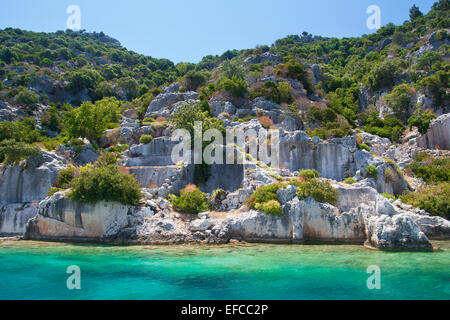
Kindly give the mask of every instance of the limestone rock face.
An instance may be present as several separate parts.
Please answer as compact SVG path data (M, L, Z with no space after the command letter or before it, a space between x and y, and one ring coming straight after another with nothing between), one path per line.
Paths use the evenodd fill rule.
M405 214L400 214L392 217L386 215L370 217L366 222L368 241L372 245L378 248L389 249L431 249L432 246L428 239L409 215Z
M0 235L23 235L25 232L27 223L31 219L36 216L38 209L37 203L31 203L27 204L13 204L4 206L0 208Z
M429 129L427 133L421 137L417 138L417 145L422 148L430 149L434 149L438 148L441 149L450 150L450 113L448 113L443 115L432 121Z
M146 115L146 117L152 117L153 113L164 115L163 109L170 109L171 106L176 103L182 101L196 100L199 94L195 92L185 92L181 93L177 92L169 92L167 93L162 93L157 96L151 103L148 108Z
M414 221L419 227L422 232L426 234L429 239L441 240L442 239L450 239L450 222L443 218L434 216L434 217L423 215L414 214L416 215L411 215L411 217Z
M36 217L29 221L25 235L26 239L45 239L68 240L76 241L77 240L101 240L116 235L120 230L128 225L127 215L130 209L129 207L113 202L99 202L95 204L85 204L74 202L65 197L64 192L58 192L55 195L44 200L40 204L38 214Z
M280 136L280 163L290 170L295 171L303 169L315 169L319 171L323 177L336 180L343 180L347 177L353 177L359 168L365 167L372 157L370 153L358 149L356 145L356 138L353 136L333 139L329 141L324 141L316 137L311 139L304 131L297 131L293 132L285 133Z
M0 202L13 203L19 203L30 202L35 200L39 201L46 198L48 192L56 181L58 172L66 166L66 160L52 152L42 151L42 155L36 159L30 159L17 166L7 166L0 169Z
M362 242L365 238L365 234L363 218L360 213L341 213L337 208L325 203L318 203L314 199L310 198L300 201L296 197L283 207L283 215L280 217L269 215L255 211L251 211L229 217L227 222L230 227L230 233L232 238L243 239L250 241L261 241L265 240L274 241L296 241L309 240L332 241L358 241Z

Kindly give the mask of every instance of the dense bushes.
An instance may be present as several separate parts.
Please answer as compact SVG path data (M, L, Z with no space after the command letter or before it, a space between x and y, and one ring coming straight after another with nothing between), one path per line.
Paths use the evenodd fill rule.
M72 200L80 202L93 203L101 201L113 201L121 203L125 205L137 205L142 196L139 185L134 176L121 172L111 153L103 153L94 165L90 165L80 168L79 175L74 178L70 183L71 191L69 196Z
M417 177L424 179L425 182L429 183L448 182L450 179L450 158L436 158L434 159L430 157L425 153L420 153L413 162L406 168L413 172Z
M18 104L23 105L28 107L39 102L39 97L36 93L25 88L22 88L15 98L15 102Z
M66 113L63 121L65 128L65 133L68 138L74 138L83 137L88 139L93 142L98 140L102 135L105 130L111 128L111 125L118 122L120 115L121 106L120 102L113 98L106 98L95 103L85 102L77 109L73 109Z
M384 119L379 118L377 112L372 108L367 111L359 115L360 120L362 125L362 129L366 132L383 137L389 138L391 141L398 142L402 134L405 129L405 127L402 121L389 115L385 116Z
M417 127L419 131L423 136L427 133L430 126L432 120L436 118L436 115L431 112L432 111L426 110L424 111L420 109L419 109L414 112L414 113L408 120L408 125L411 131L413 127Z
M153 141L153 137L150 135L142 135L140 138L139 142L142 144L147 144Z
M370 73L368 78L370 84L374 90L377 90L385 88L389 88L393 86L395 82L395 78L399 75L399 61L387 60L378 64L374 67Z
M264 186L257 189L253 194L247 201L247 205L252 209L262 211L267 214L281 215L281 206L278 211L278 207L279 205L277 193L278 189L279 189L285 186L281 184L274 184L272 185ZM278 206L274 203L274 202L278 202Z
M365 169L366 176L370 178L377 179L378 175L378 170L375 166L371 165L368 165Z
M352 128L346 120L341 120L336 121L324 123L319 127L312 131L309 135L312 137L316 136L322 139L340 138L351 135L353 132Z
M333 188L329 182L316 179L308 179L310 180L303 181L295 180L290 183L294 184L298 188L297 193L300 200L307 199L305 198L312 197L318 202L334 204L337 202L338 197L338 193L337 189Z
M423 187L415 192L409 192L399 197L403 202L424 210L430 213L430 214L444 217L450 220L450 200L449 196L450 192L450 182L443 182L438 184L430 186Z
M189 185L180 191L180 196L171 195L170 199L174 209L180 212L193 214L197 214L203 212L208 211L210 207L210 204L208 200L208 194L204 193L194 185Z
M248 83L243 79L233 76L231 79L227 77L222 78L220 82L219 83L219 87L236 97L244 97L248 92Z
M252 86L250 93L250 97L253 99L257 97L263 97L268 100L272 101L279 104L284 102L286 103L290 103L294 100L290 92L290 88L287 82L280 81L278 84L272 81L267 81L263 83L258 83Z
M74 166L69 166L68 168L62 169L58 172L57 183L56 182L57 187L63 189L70 188L71 183L78 171Z
M392 92L384 97L384 101L386 102L387 106L391 108L396 118L406 122L410 113L410 109L412 108L412 99L413 89L409 85L405 84L400 85L395 87Z
M0 143L0 162L4 162L9 165L12 164L17 164L21 161L30 157L35 158L40 156L41 152L40 148L28 144L23 142L18 142L14 140L5 140Z
M298 176L304 180L308 180L318 178L322 175L316 170L314 169L302 169L298 174Z

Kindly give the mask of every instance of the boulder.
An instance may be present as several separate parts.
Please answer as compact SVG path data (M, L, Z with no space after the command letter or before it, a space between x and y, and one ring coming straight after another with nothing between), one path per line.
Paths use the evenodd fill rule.
M53 152L47 152L43 150L41 156L35 159L29 159L18 165L12 166L7 166L0 168L0 200L9 203L17 203L30 202L35 200L39 201L46 198L48 192L56 181L58 172L63 168L67 167L67 161Z
M120 230L128 225L128 220L127 215L131 208L121 204L113 202L100 202L93 204L78 203L67 198L63 192L59 192L54 195L43 200L39 205L38 215L34 218L30 220L26 228L25 238L37 240L43 239L54 240L89 241L102 241L118 234Z
M399 214L392 217L385 215L377 216L373 216L367 219L366 224L368 243L373 246L382 249L432 249L432 246L425 234L424 234L413 220L411 216L407 214Z
M35 217L38 211L38 204L35 202L31 203L23 204L12 204L4 206L0 208L0 235L24 235L28 221L34 217Z
M431 122L430 127L427 133L421 137L417 138L417 146L422 148L429 149L441 149L450 150L450 112L439 117Z

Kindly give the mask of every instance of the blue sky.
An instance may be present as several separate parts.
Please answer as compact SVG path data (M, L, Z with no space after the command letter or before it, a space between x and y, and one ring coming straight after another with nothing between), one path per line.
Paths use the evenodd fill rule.
M366 21L369 15L365 13L368 6L377 4L381 9L381 25L391 22L399 25L409 18L409 9L414 3L426 14L435 1L431 0L269 0L166 0L130 0L124 1L100 0L0 0L0 28L13 27L34 31L49 32L66 29L66 21L69 16L66 12L68 5L78 5L81 10L81 28L90 31L104 32L120 41L123 46L136 52L158 58L168 58L175 62L198 62L204 56L210 54L220 54L229 49L238 49L253 48L257 45L266 44L271 45L275 40L290 34L299 34L304 31L317 35L332 37L342 37L357 36L374 32L366 28Z

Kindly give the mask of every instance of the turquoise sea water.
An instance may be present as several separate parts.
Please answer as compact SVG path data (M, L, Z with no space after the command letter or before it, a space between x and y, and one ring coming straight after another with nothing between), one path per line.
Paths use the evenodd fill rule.
M194 299L399 299L450 299L450 242L434 242L442 248L439 252L378 252L354 245L232 245L216 247L186 246L112 247L13 241L0 241L0 299ZM66 268L72 264L81 268L81 290L68 290L66 286ZM370 265L379 265L381 272L381 290L369 290L366 283L369 276L366 271Z

